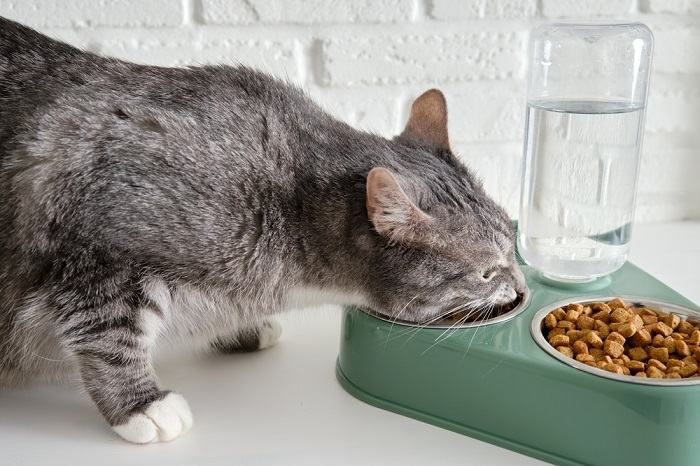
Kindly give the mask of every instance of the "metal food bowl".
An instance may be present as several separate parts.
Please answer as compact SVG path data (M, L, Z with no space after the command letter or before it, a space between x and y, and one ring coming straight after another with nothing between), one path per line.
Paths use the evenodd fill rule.
M666 379L642 378L625 375L620 375L584 364L557 351L546 339L543 334L544 319L547 314L553 310L571 303L578 303L585 306L597 302L606 302L618 297L623 299L626 303L641 307L646 307L658 311L675 314L683 318L700 318L700 312L691 308L670 303L663 301L634 296L603 296L594 298L588 297L574 297L567 300L554 303L539 310L532 319L531 330L532 337L539 346L553 357L566 364L579 370L590 373L596 376L603 377L627 383L632 383L644 385L678 386L691 385L700 385L700 377L680 379Z
M350 307L345 310L337 369L338 380L349 393L365 402L556 464L583 465L687 466L700 464L700 443L696 440L700 427L700 386L697 380L646 380L606 373L559 354L541 336L541 322L546 313L562 304L607 299L602 297L617 297L681 315L700 316L700 309L687 299L628 262L608 278L589 284L560 286L544 280L532 269L521 265L531 293L521 306L485 325L466 325L462 328L418 327L414 324L397 322Z
M379 319L390 323L396 325L407 327L416 327L438 329L472 328L505 322L516 316L526 309L530 301L530 294L529 289L526 289L516 306L508 311L487 319L474 321L468 321L461 323L444 318L431 322L426 325L421 325L417 323L396 318L373 309L367 308L361 308L362 311Z

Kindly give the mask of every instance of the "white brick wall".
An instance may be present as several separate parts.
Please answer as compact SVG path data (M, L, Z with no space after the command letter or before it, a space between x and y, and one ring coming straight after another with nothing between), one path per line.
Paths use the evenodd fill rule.
M524 117L526 52L529 28L543 21L567 19L639 20L648 24L655 33L656 45L638 200L638 219L646 221L700 217L700 0L223 0L0 0L0 15L28 24L50 35L97 52L143 63L178 66L206 63L246 63L300 84L331 113L359 128L391 136L400 131L413 98L429 87L439 87L446 93L450 110L450 132L455 150L483 178L487 189L513 213L517 212Z

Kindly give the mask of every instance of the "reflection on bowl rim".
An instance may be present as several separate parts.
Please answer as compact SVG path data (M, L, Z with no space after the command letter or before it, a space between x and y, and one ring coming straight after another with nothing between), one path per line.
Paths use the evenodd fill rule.
M425 326L412 322L399 319L398 320L369 308L363 307L356 307L361 311L376 318L396 325L415 328L436 329L447 329L452 328L457 329L481 327L507 321L522 313L528 306L530 302L531 293L527 287L521 300L516 307L505 313L495 317L483 321L469 322L454 326L455 322L449 323L443 323L445 318L438 320L437 323Z
M642 305L653 310L677 314L683 318L693 317L700 318L700 311L664 301L636 296L617 295L619 296L582 296L569 298L546 306L537 311L533 316L530 328L532 337L541 349L551 356L574 368L596 376L623 382L643 385L662 386L687 386L700 385L700 377L677 379L666 379L642 378L629 375L620 375L587 365L565 355L556 350L546 339L542 331L545 316L554 309L573 303L588 304L595 302L606 302L619 297L628 304Z

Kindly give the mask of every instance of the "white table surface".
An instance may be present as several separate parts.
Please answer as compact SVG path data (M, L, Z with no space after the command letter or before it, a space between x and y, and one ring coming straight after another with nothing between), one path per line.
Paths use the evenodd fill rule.
M196 419L193 430L175 443L137 446L124 443L109 430L85 394L71 386L40 386L0 391L0 465L108 465L117 464L140 465L218 464L235 465L401 465L532 465L544 463L474 439L366 405L344 392L335 380L334 367L339 342L340 312L327 308L286 315L281 319L285 332L277 347L258 353L228 356L187 355L158 362L158 373L165 386L178 390L189 400ZM636 225L631 260L696 302L700 302L700 222Z

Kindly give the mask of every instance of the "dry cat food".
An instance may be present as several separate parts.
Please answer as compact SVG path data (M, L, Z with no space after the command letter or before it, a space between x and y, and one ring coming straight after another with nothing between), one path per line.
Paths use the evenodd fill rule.
M561 353L587 365L618 374L639 377L676 379L700 376L700 322L687 320L677 315L663 312L638 305L625 303L622 299L617 298L607 302L597 302L586 304L573 303L556 309L547 314L543 321L543 333L548 342Z

